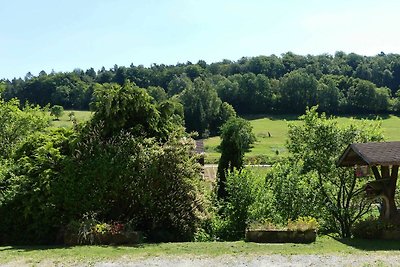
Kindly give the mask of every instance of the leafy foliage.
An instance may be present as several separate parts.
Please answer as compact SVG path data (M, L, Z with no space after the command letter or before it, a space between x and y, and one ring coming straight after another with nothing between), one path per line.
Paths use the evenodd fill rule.
M161 230L173 233L173 238L180 240L190 239L193 233L202 209L202 203L198 188L200 172L196 157L192 155L193 144L191 139L184 139L173 133L165 143L159 144L153 139L136 138L132 133L122 132L107 140L101 138L98 128L95 128L77 144L75 156L69 161L61 190L64 197L64 209L69 212L72 219L75 214L82 214L88 211L94 211L99 215L99 219L109 220L132 221L138 230L149 231L156 231Z
M352 225L368 211L370 203L359 194L361 186L360 182L357 178L352 170L348 168L337 168L335 163L348 144L356 142L381 141L383 137L380 131L380 124L378 123L364 121L360 124L352 123L348 125L339 126L335 120L326 118L325 114L319 115L316 110L316 106L306 111L306 114L300 117L304 123L303 125L289 125L289 138L287 146L290 152L293 156L293 162L303 162L302 172L308 175L316 176L318 186L314 189L319 191L329 213L332 227L338 224L338 230L343 237L350 237Z
M400 230L400 226L397 224L393 224L393 222L382 220L371 217L357 222L353 227L353 231L354 237L358 238L373 239L380 239L383 237L383 233L384 231L388 231L399 232Z
M62 116L64 112L64 108L62 106L58 105L53 105L55 106L51 107L50 111L50 115L52 115L56 117L56 121L57 120Z
M227 179L226 185L227 197L221 200L215 200L217 209L211 219L211 226L208 230L213 238L210 240L239 240L244 238L245 230L252 222L268 220L274 218L276 211L272 200L273 196L271 192L265 185L265 181L263 177L255 175L251 172L245 169L240 172L236 169L231 172L228 172L226 177Z
M31 133L42 130L49 125L49 117L45 114L45 110L38 107L27 104L22 108L20 108L20 104L18 100L14 99L7 101L0 98L0 157L10 157L16 145L24 140Z
M312 216L318 218L322 218L324 215L324 202L316 188L318 188L318 184L317 177L311 173L303 173L303 166L301 162L294 163L288 159L285 161L276 163L267 174L266 179L266 186L271 190L272 194L271 202L277 212L273 218L275 223L284 223L289 220L293 220L303 216Z
M129 131L135 135L149 137L156 137L162 140L166 139L169 132L175 129L177 125L175 123L181 120L174 118L180 115L174 111L175 105L168 105L164 104L159 107L152 103L152 99L145 90L138 87L134 83L127 82L122 86L115 84L106 84L96 87L94 92L95 100L92 104L92 107L95 112L92 123L96 124L102 121L104 124L103 132L104 136L113 136L123 130Z
M223 198L228 194L225 190L225 186L226 180L225 174L228 170L233 171L235 168L239 170L243 167L243 163L244 153L249 149L251 144L256 140L254 135L252 132L252 127L249 122L241 118L230 118L221 128L221 138L222 140L220 145L221 155L218 166L218 196Z
M62 212L60 214L59 198L56 189L61 184L64 167L64 161L70 153L69 146L69 140L73 131L62 128L42 133L36 133L27 138L18 148L13 157L15 162L0 182L2 190L3 197L0 203L0 238L5 242L17 241L20 242L55 242L57 237L57 233L62 223L64 216Z

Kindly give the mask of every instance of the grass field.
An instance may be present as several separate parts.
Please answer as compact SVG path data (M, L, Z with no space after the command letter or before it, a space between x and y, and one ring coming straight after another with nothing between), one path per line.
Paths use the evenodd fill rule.
M247 158L253 158L261 155L270 158L275 158L287 155L285 144L287 138L288 122L296 123L300 123L296 116L290 115L278 115L270 116L248 117L253 127L253 131L257 137L257 141L251 150L246 155ZM387 141L400 140L400 117L389 115L382 118L382 127L386 142ZM68 114L73 111L78 122L83 122L89 120L93 113L89 111L65 110L63 115L58 122L53 120L51 124L54 127L72 127L72 121L70 121ZM205 140L206 163L217 163L221 153L217 152L217 147L220 143L220 137L213 137ZM338 119L339 123L344 124L349 122L351 117L340 117ZM369 119L373 119L377 116L369 116L356 119L368 118Z
M176 243L145 244L137 246L86 246L64 247L0 247L0 265L7 264L11 266L26 265L39 266L44 265L49 266L58 265L62 266L75 265L91 265L97 262L122 259L126 261L151 257L178 256L207 256L214 257L222 255L241 255L250 256L278 254L283 255L299 255L316 254L318 255L347 254L361 255L374 253L381 254L390 253L390 255L400 255L397 241L356 240L358 239L338 240L327 236L317 237L317 242L310 244L265 244L249 243L241 241L237 242L198 242Z
M70 112L74 112L74 115L78 123L79 122L83 122L89 120L92 115L92 112L88 111L69 110L65 110L63 114L59 119L60 120L54 120L51 122L51 126L56 127L72 127L73 124L69 117Z
M266 156L270 158L276 158L277 155L282 156L286 155L285 143L287 138L288 122L296 123L300 123L296 116L263 116L265 117L248 118L253 126L253 131L257 138L257 141L251 150L246 154L246 158L250 158L258 156ZM400 117L389 115L382 118L382 127L386 142L387 141L400 140ZM216 163L220 156L219 152L216 149L220 142L220 137L213 137L205 140L206 162L209 163ZM341 117L337 120L342 124L349 123L351 117ZM365 118L372 119L376 116L369 116L371 117L355 118L356 119L361 119ZM271 137L267 134L270 133Z

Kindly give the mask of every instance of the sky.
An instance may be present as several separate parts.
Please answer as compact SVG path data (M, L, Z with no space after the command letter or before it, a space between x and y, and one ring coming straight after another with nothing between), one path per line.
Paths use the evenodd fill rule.
M235 0L34 0L0 0L0 78L24 77L29 72L36 76L42 69L48 73L52 71L61 72L71 71L77 68L85 70L91 67L97 70L103 67L110 69L116 64L120 66L162 64L173 64L204 60L208 63L217 62L224 59L237 60L244 56L249 57L274 54L279 56L289 51L302 55L333 54L337 51L372 56L381 53L400 53L400 1L396 0Z

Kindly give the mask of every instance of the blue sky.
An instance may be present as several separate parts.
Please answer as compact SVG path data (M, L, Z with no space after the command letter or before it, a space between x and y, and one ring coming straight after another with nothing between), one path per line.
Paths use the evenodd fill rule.
M190 61L194 63L201 59L209 63L224 59L237 60L243 56L278 55L290 51L301 55L327 53L332 54L336 51L353 52L364 55L375 55L382 51L386 53L400 53L400 30L399 26L400 0L338 0L334 1L318 0L189 0L56 0L3 0L0 7L0 78L24 77L27 72L37 75L41 70L49 71L71 71L75 68L86 69L92 67L96 70L103 66L107 69L112 68L114 64L127 66L131 64L148 66L153 63L162 64L173 64Z

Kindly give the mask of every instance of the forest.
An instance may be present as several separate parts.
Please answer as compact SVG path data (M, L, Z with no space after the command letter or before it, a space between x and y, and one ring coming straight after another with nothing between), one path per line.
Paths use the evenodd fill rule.
M289 52L279 57L273 55L207 64L203 61L172 66L156 65L146 68L142 66L118 67L108 70L77 70L67 73L41 73L36 77L28 73L24 79L3 80L0 84L0 199L0 244L65 244L71 236L78 236L78 244L99 244L98 237L102 234L142 232L148 242L242 240L250 227L296 225L347 238L368 233L376 237L384 227L391 229L399 226L379 222L379 212L365 196L362 187L372 176L359 179L351 168L337 168L336 160L351 142L384 141L379 121L353 121L342 125L326 114L396 113L400 107L400 56L391 54L367 57L339 52L334 55L300 56ZM240 116L267 113L298 114L302 123L290 124L286 144L288 155L275 162L266 175L260 175L244 167L244 155L256 140L251 124ZM221 135L217 181L203 180L198 154L194 153L195 138ZM56 106L71 109L89 109L94 113L88 121L74 124L72 128L51 127L50 107Z
M319 105L319 111L335 114L396 113L400 111L400 55L381 53L375 56L364 56L353 53L336 52L333 56L328 54L303 56L288 52L279 56L272 55L268 56L244 57L236 61L225 60L209 64L202 60L195 63L190 62L173 65L154 64L149 67L139 66L116 66L107 70L103 68L97 71L92 68L86 70L76 69L71 72L53 72L48 74L42 70L37 77L28 72L24 78L15 78L11 80L2 80L5 85L2 95L5 100L17 97L22 103L27 102L42 105L60 105L67 109L89 110L97 87L109 88L112 83L123 85L127 80L146 90L158 102L168 100L183 105L187 131L195 130L202 136L216 133L220 124L235 111L238 115L271 113L278 114L302 114L307 106Z

